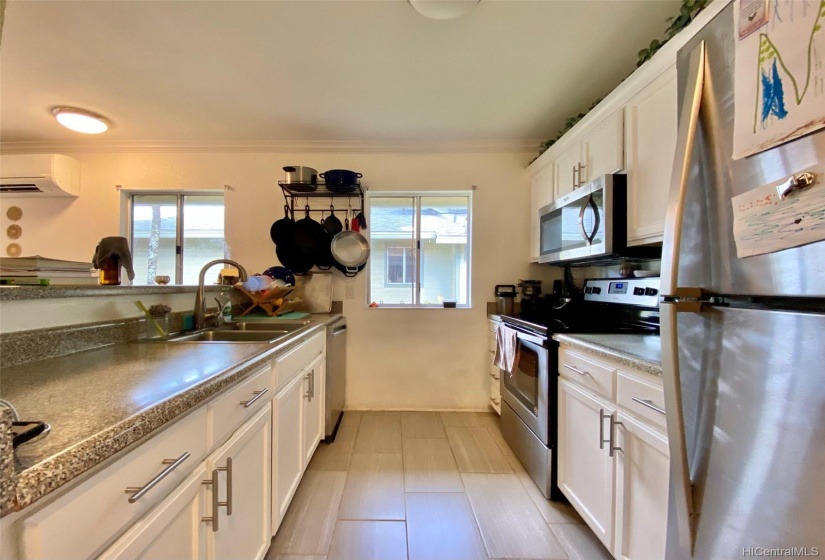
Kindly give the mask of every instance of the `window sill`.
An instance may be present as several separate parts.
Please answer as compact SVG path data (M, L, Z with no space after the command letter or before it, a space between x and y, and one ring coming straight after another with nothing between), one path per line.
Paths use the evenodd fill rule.
M458 305L454 308L435 305L429 306L398 305L397 305L384 304L376 307L365 306L366 309L384 309L407 310L447 310L451 311L460 310L469 310L473 307L469 305L462 306Z

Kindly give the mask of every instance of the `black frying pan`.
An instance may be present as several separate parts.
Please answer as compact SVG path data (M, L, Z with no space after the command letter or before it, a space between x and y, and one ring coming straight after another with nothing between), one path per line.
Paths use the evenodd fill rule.
M270 230L270 236L273 242L276 246L287 242L291 242L293 235L295 223L289 216L289 205L284 205L285 217L278 220L273 223Z
M323 223L325 231L332 236L333 236L342 231L343 225L340 220L335 216L334 211L334 206L330 204L330 214L324 221Z
M294 274L303 274L310 270L314 263L313 258L298 247L292 242L287 242L276 245L276 254L280 263Z
M316 256L323 247L327 239L327 234L322 225L311 218L308 204L305 208L306 216L295 223L294 236L294 243L309 256L315 262Z

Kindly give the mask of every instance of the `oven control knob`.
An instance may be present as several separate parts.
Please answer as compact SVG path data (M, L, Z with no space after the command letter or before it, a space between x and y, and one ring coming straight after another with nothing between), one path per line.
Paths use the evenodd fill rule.
M588 294L592 293L593 289L594 288L588 287L585 288L585 293Z
M595 294L600 294L601 292L601 287L593 287L592 289L592 293Z
M645 295L650 296L654 296L658 294L658 290L657 289L648 287L649 288L645 288Z
M633 293L634 295L641 296L645 294L645 288L639 287L635 287Z

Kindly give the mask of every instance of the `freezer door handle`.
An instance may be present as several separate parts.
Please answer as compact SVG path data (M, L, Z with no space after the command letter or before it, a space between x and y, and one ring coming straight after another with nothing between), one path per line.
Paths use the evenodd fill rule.
M706 63L706 45L703 40L694 50L690 56L685 94L679 117L677 132L677 140L664 233L660 288L660 293L666 296L674 296L677 287L679 258L685 199L688 187L692 156L695 143L703 92Z
M680 541L687 550L693 550L695 522L693 492L688 457L679 365L678 334L678 303L664 302L660 304L660 327L662 350L662 362L665 408L668 412L667 432L670 455L670 477L678 523Z

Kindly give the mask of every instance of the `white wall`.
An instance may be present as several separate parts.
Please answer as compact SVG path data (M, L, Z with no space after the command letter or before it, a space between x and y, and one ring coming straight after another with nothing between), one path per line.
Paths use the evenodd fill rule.
M473 199L472 266L472 310L422 310L368 309L365 304L365 272L350 280L336 274L333 298L342 300L349 325L347 407L352 408L419 409L486 409L489 396L486 301L492 301L494 284L513 284L520 278L558 278L556 270L529 264L529 178L525 169L531 154L282 154L144 153L136 154L69 154L81 161L81 196L77 199L20 199L0 201L4 231L7 207L14 203L25 211L20 223L24 232L20 240L24 255L37 254L57 258L90 260L99 238L120 233L120 194L114 185L122 185L124 189L222 189L227 183L235 189L226 191L226 234L230 256L255 273L278 263L269 234L270 223L283 216L283 198L277 184L284 165L307 165L322 171L341 167L364 173L363 183L373 191L412 190L462 190L477 186ZM345 299L345 285L353 284L356 299Z

